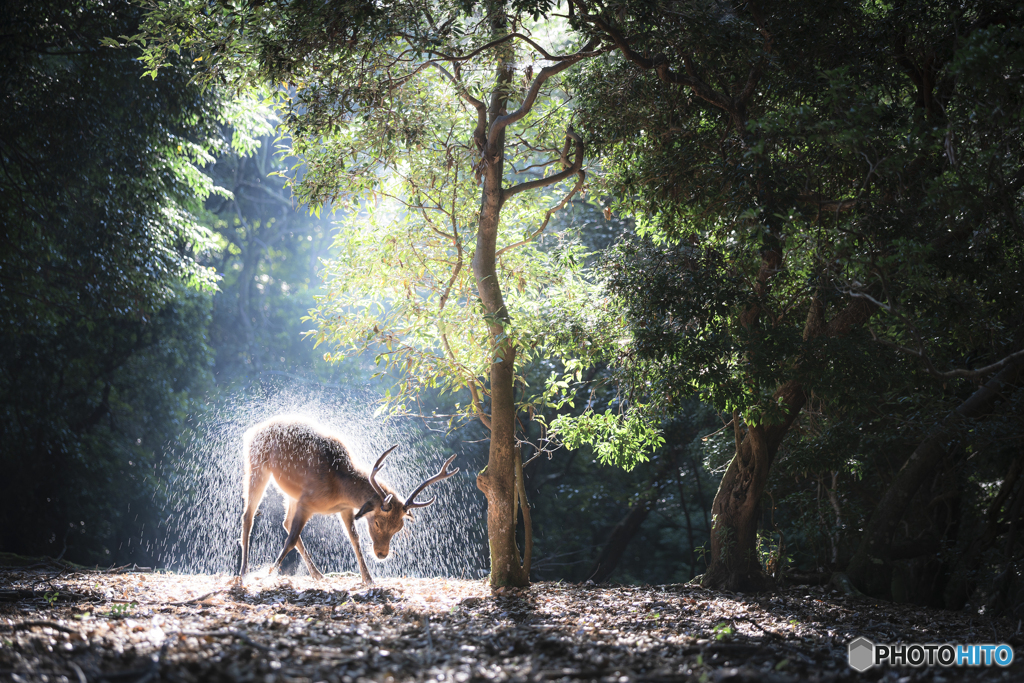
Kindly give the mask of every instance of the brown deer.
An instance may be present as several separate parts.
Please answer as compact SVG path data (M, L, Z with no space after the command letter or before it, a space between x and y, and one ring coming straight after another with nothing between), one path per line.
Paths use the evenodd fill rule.
M388 556L390 539L403 528L406 518L412 519L411 510L432 504L437 496L421 502L414 500L427 486L455 475L460 469L447 469L456 456L449 458L437 474L421 483L403 503L395 491L375 478L385 459L398 446L393 446L382 454L369 472L354 461L339 435L304 417L283 415L274 417L247 430L244 435L244 464L242 532L242 558L239 580L248 572L249 540L254 516L272 477L284 495L286 508L284 524L288 537L270 572L278 570L288 552L296 547L314 580L324 577L314 565L300 538L301 531L313 514L339 514L356 556L363 582L368 585L373 583L363 558L354 521L366 516L375 556L381 561Z

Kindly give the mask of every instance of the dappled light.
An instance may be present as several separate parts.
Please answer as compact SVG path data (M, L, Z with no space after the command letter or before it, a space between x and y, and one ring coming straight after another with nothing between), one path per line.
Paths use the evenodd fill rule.
M839 595L832 589L803 585L768 596L729 595L688 585L602 586L541 582L524 589L492 590L481 580L387 578L368 588L352 573L313 581L305 577L251 576L243 588L229 587L227 575L119 574L5 569L0 574L6 585L23 592L18 605L33 614L17 628L0 619L0 636L18 648L0 650L0 665L59 672L64 657L89 650L95 656L78 667L89 680L99 675L193 681L225 676L235 680L286 681L298 678L336 682L382 680L621 681L849 681L846 644L859 636L883 643L903 639L922 642L1022 641L1018 625L937 610L879 604ZM1009 671L917 669L914 680L939 683L955 672L958 680L1017 680L1024 666L1017 661ZM44 578L47 592L29 590Z

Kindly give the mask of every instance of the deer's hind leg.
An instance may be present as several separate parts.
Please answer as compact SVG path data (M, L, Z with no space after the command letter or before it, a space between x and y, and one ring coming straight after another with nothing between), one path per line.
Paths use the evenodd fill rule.
M254 517L271 478L270 472L263 468L255 468L251 470L247 466L246 479L243 492L244 506L242 517L242 532L241 536L242 556L239 577L244 576L248 571L249 541Z
M301 539L300 535L296 534L296 540L295 547L303 560L311 576L315 580L319 580L323 579L323 575L314 564ZM296 500L286 497L286 512L283 527L291 534L293 523L295 519L298 504ZM306 521L305 519L300 527L299 532L301 534L301 528L305 525ZM280 564L280 560L288 553L284 553L277 564Z

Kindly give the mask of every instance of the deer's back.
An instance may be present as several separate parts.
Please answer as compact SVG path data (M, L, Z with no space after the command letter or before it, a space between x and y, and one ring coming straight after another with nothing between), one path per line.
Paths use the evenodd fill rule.
M318 507L333 508L341 500L351 498L351 504L357 508L365 498L364 488L369 488L366 472L354 462L348 449L339 436L307 419L293 416L278 416L253 427L245 433L245 469L247 474L256 469L269 469L278 485L286 495L297 499L302 496L311 503L322 502Z

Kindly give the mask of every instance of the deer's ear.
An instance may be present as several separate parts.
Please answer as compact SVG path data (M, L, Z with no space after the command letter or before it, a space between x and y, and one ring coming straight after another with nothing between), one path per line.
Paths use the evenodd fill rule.
M411 512L405 512L403 516L404 516L404 518L411 522L415 522L415 519Z
M377 499L375 498L371 498L362 506L353 518L357 520L361 518L371 511L372 511L375 506Z

